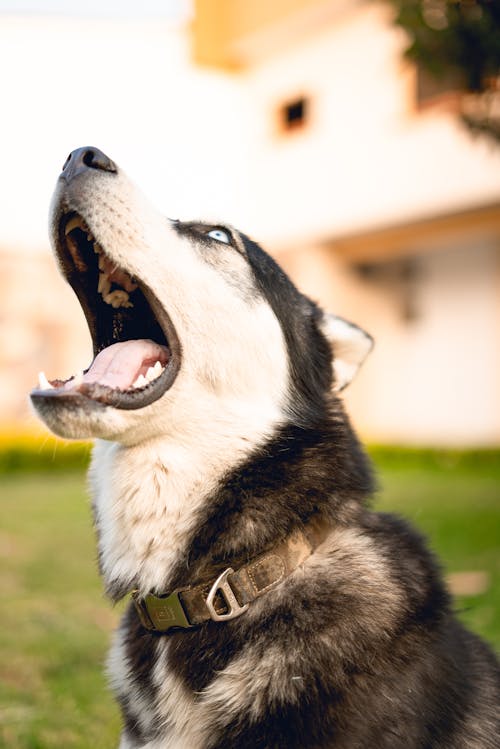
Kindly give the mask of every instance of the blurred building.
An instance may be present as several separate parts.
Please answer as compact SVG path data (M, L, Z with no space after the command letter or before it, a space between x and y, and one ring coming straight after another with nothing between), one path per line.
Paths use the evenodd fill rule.
M38 251L20 253L0 247L0 275L2 292L0 302L0 430L36 428L39 423L29 411L28 393L37 383L37 372L46 366L49 377L69 377L75 370L77 361L81 369L90 362L92 349L91 340L79 306L70 287L63 283L49 254Z
M250 177L255 233L267 239L278 258L305 291L329 308L361 323L376 338L376 348L346 397L364 436L378 441L445 444L499 444L500 440L500 148L471 137L455 118L459 91L430 86L401 55L407 40L391 25L391 11L387 4L357 0L283 0L276 2L233 0L197 0L194 33L195 58L201 64L217 66L238 75L249 96L248 120L242 124L242 147L251 148L253 168Z
M500 445L500 149L469 135L456 120L457 91L425 89L415 69L401 59L406 39L392 26L388 6L371 0L253 0L196 0L194 22L177 34L192 45L173 62L178 90L202 70L216 74L202 80L204 95L196 128L210 121L210 153L197 145L196 166L189 165L191 175L208 167L222 176L228 217L272 252L304 291L330 309L365 327L376 339L376 349L345 396L355 423L365 438L381 442L456 445ZM40 360L50 376L64 375L89 362L90 342L80 310L45 254L16 256L0 252L4 292L0 302L1 362L0 404L5 422L26 417L26 395ZM175 148L189 155L194 126L191 121L185 135L177 128ZM214 87L217 77L231 82L226 88ZM216 95L210 108L211 85Z

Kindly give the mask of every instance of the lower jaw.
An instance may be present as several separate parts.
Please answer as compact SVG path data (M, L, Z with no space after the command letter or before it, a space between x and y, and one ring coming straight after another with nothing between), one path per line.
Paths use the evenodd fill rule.
M95 428L100 421L104 424L107 420L106 415L108 408L104 405L88 398L80 393L74 392L70 393L56 392L33 391L30 396L32 404L38 415L50 430L58 436L67 439L90 439L106 435L98 433L102 430Z
M137 410L152 404L161 398L170 388L177 374L177 370L169 363L156 382L143 389L135 391L128 390L122 391L96 383L83 383L76 389L68 389L63 386L43 390L37 389L32 392L30 397L34 406L39 410L41 406L48 408L56 408L60 411L67 409L73 410L77 408L85 410L110 407L123 410Z
M117 442L126 446L136 444L148 436L147 430L151 421L138 410L136 418L133 411L115 409L91 399L80 393L63 393L55 395L40 394L35 392L31 394L32 403L37 413L49 430L59 437L72 440L87 440L101 439L112 442Z

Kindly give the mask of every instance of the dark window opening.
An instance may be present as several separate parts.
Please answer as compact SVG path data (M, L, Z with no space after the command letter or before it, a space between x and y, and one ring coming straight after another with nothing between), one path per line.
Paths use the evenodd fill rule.
M359 277L368 283L376 284L381 292L386 296L390 297L398 308L401 319L407 323L412 323L419 320L422 315L420 305L421 297L420 290L422 275L421 265L418 257L409 257L396 260L374 263L360 263L353 266Z
M310 108L308 98L302 97L286 103L280 107L279 117L280 121L281 129L285 131L290 131L299 129L305 126L307 122Z

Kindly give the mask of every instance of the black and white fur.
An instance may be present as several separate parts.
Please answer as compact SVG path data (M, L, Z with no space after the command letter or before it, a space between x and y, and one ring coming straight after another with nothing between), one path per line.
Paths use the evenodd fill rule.
M133 589L161 594L211 578L230 565L234 568L274 545L317 513L332 522L331 534L309 559L276 589L256 600L242 617L225 623L208 622L195 629L162 636L145 630L130 604L114 637L108 663L110 682L123 711L122 749L494 749L500 747L499 670L491 650L456 621L438 566L419 535L400 519L371 511L368 502L373 485L370 467L345 414L339 395L371 348L371 339L356 327L324 312L299 292L273 260L248 237L227 226L166 220L155 211L123 174L90 170L80 176L77 190L59 182L54 201L53 233L61 203L82 215L107 255L129 274L144 281L168 312L182 346L182 363L173 385L158 400L140 409L124 410L92 403L63 409L37 403L42 419L58 434L72 438L96 438L90 474L101 571L108 596L117 601Z

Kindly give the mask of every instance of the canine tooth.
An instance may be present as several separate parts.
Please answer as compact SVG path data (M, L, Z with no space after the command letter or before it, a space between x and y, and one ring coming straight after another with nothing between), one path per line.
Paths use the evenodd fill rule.
M98 266L100 270L104 271L106 266L106 259L101 253L98 260Z
M41 371L38 376L39 380L39 385L40 389L45 390L47 390L54 389L46 377L45 372Z
M102 247L100 246L98 242L94 242L93 244L94 252L97 254L101 254L103 251ZM88 235L89 241L92 239L92 235Z
M139 375L135 382L134 382L132 387L135 388L139 388L143 387L148 384L148 380L142 375L143 374Z
M75 216L71 219L70 219L66 225L65 230L65 235L67 236L70 232L76 228L82 228L83 224L82 225L82 221L79 216Z
M136 382L140 381L142 385L149 383L158 378L162 372L163 368L160 362L161 361L157 361L154 366L149 367L147 371L145 376L141 375ZM139 380L141 376L144 380ZM135 382L133 386L136 386Z
M105 273L99 273L98 289L98 293L102 294L104 297L109 294L111 288L111 284L108 277Z

